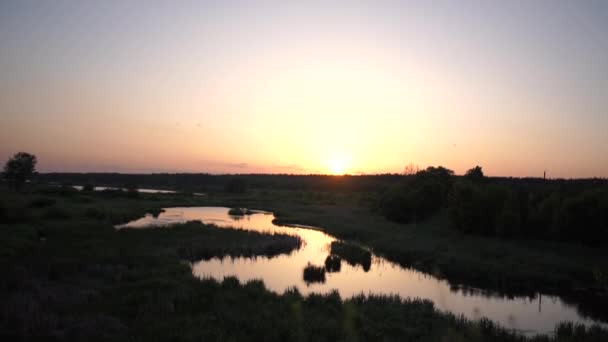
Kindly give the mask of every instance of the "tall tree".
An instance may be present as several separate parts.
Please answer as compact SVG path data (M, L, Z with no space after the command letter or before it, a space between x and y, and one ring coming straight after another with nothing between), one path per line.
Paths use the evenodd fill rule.
M483 180L485 176L482 170L482 167L478 166L474 166L476 167L470 169L465 173L465 177L469 179L474 182L479 182Z
M35 167L37 162L37 159L35 155L24 152L17 152L5 164L3 173L4 177L8 182L11 187L17 191L20 191L27 180L31 178L35 171Z

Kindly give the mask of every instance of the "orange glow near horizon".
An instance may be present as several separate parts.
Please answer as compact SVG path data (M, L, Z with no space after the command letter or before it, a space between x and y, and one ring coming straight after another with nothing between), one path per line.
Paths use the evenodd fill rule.
M335 175L343 175L349 173L351 165L346 155L342 154L336 154L332 155L328 161L328 165L329 173Z

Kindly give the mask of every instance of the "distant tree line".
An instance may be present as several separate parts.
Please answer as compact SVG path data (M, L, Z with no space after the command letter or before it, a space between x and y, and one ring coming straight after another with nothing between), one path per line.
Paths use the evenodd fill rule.
M407 167L403 174L348 176L265 174L220 175L187 173L177 174L59 173L36 174L35 169L37 160L35 155L19 151L5 163L2 177L13 190L20 191L29 180L43 183L54 182L60 184L86 185L85 190L93 190L93 184L102 186L127 187L132 195L136 195L135 186L159 188L186 191L214 191L240 194L250 189L343 192L363 192L379 194L378 209L390 220L406 223L422 221L442 210L446 210L452 226L462 232L490 236L527 238L582 242L590 245L608 243L608 179L546 180L542 178L486 178L481 167L477 166L469 170L462 176L456 176L453 171L441 166L421 170L414 166Z
M454 227L464 232L505 237L519 237L580 242L590 245L602 244L608 242L608 186L591 189L574 190L549 184L545 188L533 190L524 187L489 184L480 184L461 182L454 187L448 203L449 217Z
M155 188L197 192L222 192L239 193L251 189L314 191L345 192L379 192L389 187L405 176L398 174L364 175L359 176L301 175L277 174L231 174L221 175L201 173L168 173L146 174L94 173L44 173L37 175L36 180L43 183L53 182L60 184L69 183L75 185L93 184L100 186L122 187L126 184L136 184L141 188Z
M440 166L441 167L430 167L424 170L419 171L412 176L408 177L399 184L390 188L380 199L380 207L385 216L391 220L404 223L415 222L423 220L436 212L445 205L449 193L453 182L453 171Z
M490 236L527 238L579 242L591 245L605 244L608 240L608 185L605 180L568 180L551 181L532 179L486 178L483 174L482 168L478 166L471 169L462 177L455 177L451 170L441 167L429 167L387 190L381 198L379 208L388 219L405 223L422 221L442 209L446 209L452 227L466 233Z

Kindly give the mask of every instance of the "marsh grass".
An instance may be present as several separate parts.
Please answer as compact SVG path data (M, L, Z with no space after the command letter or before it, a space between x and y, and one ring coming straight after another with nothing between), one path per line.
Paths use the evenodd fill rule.
M437 311L429 301L388 296L360 296L343 300L337 293L303 296L293 288L280 295L269 291L260 280L241 283L234 276L220 281L195 278L188 263L183 261L183 250L190 248L214 248L215 253L238 253L251 242L272 237L190 223L170 229L131 229L115 230L112 224L139 217L153 209L175 206L214 205L225 203L226 199L173 195L141 195L137 198L113 194L63 194L59 192L46 195L56 200L55 206L70 214L70 218L44 219L47 208L28 208L32 195L0 194L0 201L8 211L7 216L16 217L14 208L21 210L19 222L0 221L0 266L3 272L0 278L0 336L2 340L175 341L375 341L530 341L539 342L608 341L608 331L598 328L583 328L570 324L558 326L556 336L524 337L485 321L472 321ZM96 208L106 216L101 220L83 214L90 207Z
M183 239L180 243L177 251L180 257L191 261L202 260L208 260L212 258L220 258L229 257L233 258L242 257L253 257L262 256L270 258L283 254L288 254L300 248L303 242L299 236L279 234L266 234L258 232L226 228L218 228L212 225L205 225L198 221L193 221L180 225L171 226L171 229L175 229L187 231L192 230L203 230L203 233L197 232L188 240Z

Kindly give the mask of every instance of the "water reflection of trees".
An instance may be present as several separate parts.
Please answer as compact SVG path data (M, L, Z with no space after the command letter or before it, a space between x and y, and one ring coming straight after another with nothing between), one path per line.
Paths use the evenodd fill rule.
M491 290L478 288L462 285L450 284L450 290L455 293L459 293L463 296L482 296L487 298L511 300L522 298L527 298L530 303L538 303L538 311L542 312L543 308L543 304L549 300L554 303L560 299L564 305L575 309L581 317L597 321L608 322L608 313L605 309L608 305L608 294L593 294L583 293L563 295L559 297L548 295L544 295L541 293L534 293L526 295L507 293Z
M372 257L371 253L367 250L359 246L352 244L340 241L335 241L331 243L331 249L330 247L331 254L335 255L345 260L348 264L352 266L361 265L364 271L367 272L369 271L371 267Z

